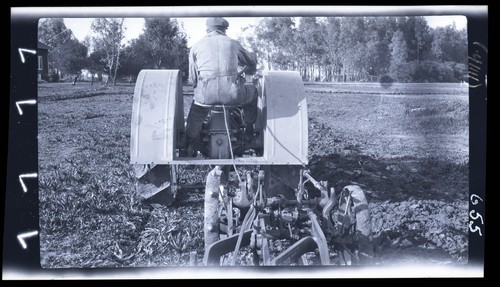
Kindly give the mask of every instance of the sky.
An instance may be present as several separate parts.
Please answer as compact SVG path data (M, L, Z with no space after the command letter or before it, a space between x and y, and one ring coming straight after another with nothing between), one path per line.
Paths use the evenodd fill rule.
M182 24L188 37L188 48L195 42L205 36L205 24L206 18L177 18L178 22ZM92 32L90 28L93 18L64 18L64 22L67 28L71 29L76 38L81 41ZM242 17L226 17L225 19L230 23L226 33L230 37L236 39L241 34L240 32L242 28L255 23L258 18ZM143 30L144 18L125 18L124 25L126 27L125 36L125 43L139 36Z
M191 47L193 43L202 38L205 34L205 24L206 18L177 18L180 24L181 22L188 37L188 47ZM87 36L91 34L91 30L90 28L93 18L65 18L64 21L67 28L71 29L76 38L81 41ZM241 29L250 25L256 24L259 18L249 17L226 17L229 23L229 27L226 32L229 37L236 39L241 35ZM431 28L447 26L455 22L457 29L465 28L467 24L466 16L428 16L427 18L428 24ZM144 18L125 18L124 23L126 28L125 35L125 43L139 36L143 30Z

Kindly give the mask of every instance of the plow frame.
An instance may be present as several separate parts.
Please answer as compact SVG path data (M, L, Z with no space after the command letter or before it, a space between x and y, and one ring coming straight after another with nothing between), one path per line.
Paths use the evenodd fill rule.
M310 252L315 252L319 258L319 265L330 265L330 255L327 238L323 230L332 233L329 213L335 204L335 197L326 192L326 182L317 182L309 175L308 171L301 170L300 176L309 180L302 181L296 190L296 198L288 200L283 197L266 197L264 179L265 175L263 171L259 171L258 182L258 188L256 192L248 191L248 185L244 182L240 183L240 189L233 199L240 203L242 196L253 195L251 202L246 206L237 205L243 209L249 207L241 226L233 225L232 219L224 223L219 220L219 214L214 217L215 210L222 210L216 207L221 204L225 206L224 210L231 210L235 206L232 200L215 200L216 189L222 190L220 183L221 168L215 167L207 177L206 199L205 204L205 211L213 212L211 217L206 218L207 227L205 235L205 251L203 264L207 266L221 266L221 257L232 252L232 265L236 264L236 255L240 248L249 247L253 250L254 258L254 265L272 266L287 265L309 265L305 255ZM264 209L280 210L286 207L299 210L307 215L306 221L309 227L309 234L300 238L295 238L295 242L275 257L271 258L268 238L283 239L267 232L270 213L266 213ZM306 199L300 191L307 181L311 181L322 188L321 197ZM276 220L280 222L280 227L273 227L279 230L283 229L281 213ZM226 233L225 238L219 238L220 233ZM252 178L248 173L247 175L248 182ZM291 225L288 226L291 234Z

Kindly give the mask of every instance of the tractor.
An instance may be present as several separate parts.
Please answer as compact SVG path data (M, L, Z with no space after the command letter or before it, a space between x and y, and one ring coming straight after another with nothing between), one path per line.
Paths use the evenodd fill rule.
M236 255L245 248L252 257L250 265L333 265L336 254L342 264L354 264L372 256L370 218L367 202L363 192L358 185L350 185L337 192L324 181L316 181L307 168L308 134L308 118L304 84L299 73L292 71L265 71L260 75L241 75L248 84L256 85L259 93L258 102L258 116L254 126L255 137L249 141L243 135L245 124L241 106L213 105L204 123L201 134L205 148L206 157L187 157L183 152L181 143L186 131L186 120L184 116L184 98L180 70L142 70L138 76L134 92L131 125L130 160L137 178L137 190L145 198L161 195L166 204L171 204L182 187L179 183L178 165L209 165L214 167L207 175L205 184L204 231L205 251L202 265L213 266L242 264ZM233 171L237 176L236 188L230 189L229 175ZM238 169L243 166L256 168L241 175ZM272 244L284 244L277 254Z

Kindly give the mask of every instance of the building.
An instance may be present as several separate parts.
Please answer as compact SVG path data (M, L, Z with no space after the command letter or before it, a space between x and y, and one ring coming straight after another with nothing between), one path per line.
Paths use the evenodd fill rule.
M37 52L38 58L38 81L49 81L48 66L48 54L51 47L39 41L38 42Z

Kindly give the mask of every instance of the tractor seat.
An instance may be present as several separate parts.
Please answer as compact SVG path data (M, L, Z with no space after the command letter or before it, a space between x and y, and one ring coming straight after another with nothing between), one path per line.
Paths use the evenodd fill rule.
M242 108L242 105L227 105L217 104L213 105L203 104L196 102L193 103L195 104L202 107L218 109L229 108Z

